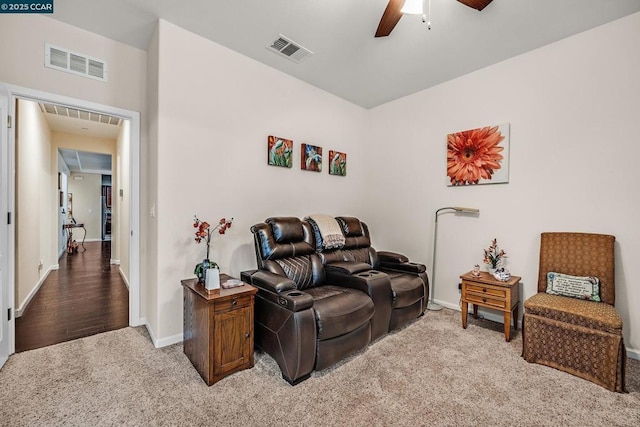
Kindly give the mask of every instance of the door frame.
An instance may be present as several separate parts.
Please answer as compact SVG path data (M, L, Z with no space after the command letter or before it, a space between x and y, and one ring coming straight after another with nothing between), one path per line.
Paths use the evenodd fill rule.
M140 326L146 322L141 315L140 268L140 113L138 112L37 90L8 84L0 82L0 88L9 92L9 104L8 113L14 120L13 126L9 131L7 144L8 152L6 162L0 165L0 169L6 168L7 174L7 209L15 217L15 115L16 99L22 99L38 102L46 102L73 108L98 112L125 119L130 121L130 149L129 153L130 191L130 217L129 264L129 326ZM15 310L15 219L8 229L8 249L7 258L8 266L9 306L14 314ZM15 353L15 321L13 315L9 324L10 354Z
M12 344L13 316L9 316L8 310L12 310L12 293L9 280L8 281L9 267L8 221L4 218L0 218L0 369L5 364L13 350ZM2 165L8 163L8 143L9 133L8 124L9 94L4 88L0 87L0 212L1 216L9 213L8 204L8 182L9 172Z

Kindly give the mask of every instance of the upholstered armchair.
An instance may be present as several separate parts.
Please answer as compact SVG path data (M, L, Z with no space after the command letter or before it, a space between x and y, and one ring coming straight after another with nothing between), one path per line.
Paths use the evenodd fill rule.
M622 319L614 308L615 298L614 236L582 233L542 233L541 237L538 282L538 293L525 301L523 323L523 356L526 361L546 365L591 381L612 391L623 392L625 388L625 374L626 354L622 333ZM575 286L553 288L554 278L559 274L588 278L586 285L588 290L579 298L561 295L574 293ZM589 287L589 283L598 284L593 278L599 279L599 296L597 287Z
M388 324L383 333L397 329L420 316L425 312L428 299L428 280L425 266L421 264L410 262L406 256L391 252L378 252L372 247L368 226L355 217L335 217L344 235L344 245L336 249L327 249L323 247L319 230L313 224L313 218L306 219L311 223L316 239L316 250L320 255L326 270L328 281L336 281L345 280L346 276L353 273L375 275L381 280L388 280L391 288L391 307ZM349 265L361 265L359 269L350 272ZM373 332L373 340L381 335Z
M366 292L348 284L341 286L327 283L324 267L315 249L315 245L309 224L293 217L278 217L269 219L252 227L259 271L243 272L242 278L259 289L255 301L255 345L275 359L281 369L283 378L294 385L308 378L313 370L322 370L353 353L367 346L371 340L371 320L374 316L374 301ZM385 296L391 292L388 287L379 287L374 283L368 286L373 294ZM359 283L366 289L367 281Z

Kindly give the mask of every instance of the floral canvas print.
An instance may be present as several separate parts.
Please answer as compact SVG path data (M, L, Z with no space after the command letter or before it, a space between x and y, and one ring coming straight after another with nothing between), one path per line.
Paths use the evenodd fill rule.
M303 143L301 146L301 169L311 171L321 172L322 168L322 147L312 145Z
M292 163L293 141L274 136L268 136L268 164L272 165L292 168Z
M490 126L448 134L447 139L447 177L449 186L459 186L483 184L508 183L509 174L509 123L494 126Z
M346 165L347 157L346 153L339 152L331 150L329 150L329 174L333 175L346 176Z

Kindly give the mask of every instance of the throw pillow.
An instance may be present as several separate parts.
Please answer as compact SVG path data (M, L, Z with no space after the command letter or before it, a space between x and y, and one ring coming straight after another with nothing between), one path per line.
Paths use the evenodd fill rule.
M600 280L596 277L588 276L582 277L553 272L547 272L547 286L546 293L555 295L559 295L576 298L599 302L601 301L600 294Z

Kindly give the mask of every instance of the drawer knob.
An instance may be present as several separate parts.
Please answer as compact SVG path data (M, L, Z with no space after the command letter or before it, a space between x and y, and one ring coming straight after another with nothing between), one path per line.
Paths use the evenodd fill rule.
M483 292L485 292L486 294L487 290L486 288L485 288L483 288Z
M232 303L233 306L236 306L237 304L237 300L233 300Z
M488 301L486 300L488 299L484 298L482 299L483 303L486 303Z
M245 336L247 339L250 337L250 333L246 333Z

